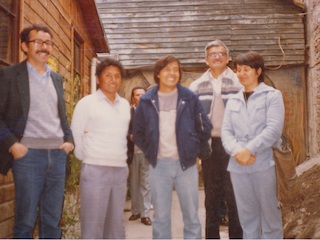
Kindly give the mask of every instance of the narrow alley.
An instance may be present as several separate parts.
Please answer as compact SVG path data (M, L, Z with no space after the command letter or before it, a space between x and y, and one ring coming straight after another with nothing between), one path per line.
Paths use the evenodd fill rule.
M126 204L125 213L126 231L126 235L127 239L152 239L152 226L147 226L141 223L140 219L135 221L130 221L128 220L131 215L130 208L131 203L129 199ZM179 203L176 192L174 190L173 194L172 209L172 215L171 219L172 223L172 239L183 239L183 226L182 215ZM199 217L201 222L202 228L202 238L205 238L205 218L204 195L204 190L200 188L199 193ZM220 226L220 231L221 239L228 239L228 227L224 226ZM150 217L152 220L153 211L151 211Z

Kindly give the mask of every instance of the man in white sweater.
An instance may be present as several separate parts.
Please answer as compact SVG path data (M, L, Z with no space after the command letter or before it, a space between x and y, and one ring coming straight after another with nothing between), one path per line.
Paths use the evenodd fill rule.
M109 238L116 239L125 238L125 227L123 215L123 211L125 206L126 188L126 182L128 174L127 159L127 136L130 118L130 107L128 101L117 94L122 80L124 71L121 63L111 58L107 58L100 63L96 69L96 75L99 88L95 93L85 97L79 101L74 111L71 127L74 134L76 147L75 152L76 157L82 161L80 180L80 193L81 207L80 211L81 219L81 238Z

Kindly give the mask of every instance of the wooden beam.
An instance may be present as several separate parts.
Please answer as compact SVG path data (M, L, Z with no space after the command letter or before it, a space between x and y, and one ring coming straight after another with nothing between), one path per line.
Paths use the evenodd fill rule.
M300 0L293 0L294 5L295 5L303 9L304 10L306 10L306 6L304 2Z

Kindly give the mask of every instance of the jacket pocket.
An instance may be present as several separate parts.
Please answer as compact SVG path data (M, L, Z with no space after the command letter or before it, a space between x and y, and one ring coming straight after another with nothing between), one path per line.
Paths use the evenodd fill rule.
M189 137L190 141L186 141L185 151L188 157L189 156L190 156L194 158L198 157L200 152L200 141L198 136L195 132L191 131L189 131Z
M257 105L256 103L255 109L253 109L255 113L255 121L258 122L266 122L266 111L267 111L266 107L266 103L264 101L262 102L257 102Z
M233 112L239 112L240 110L240 106L241 106L239 102L230 101L228 104L229 109Z

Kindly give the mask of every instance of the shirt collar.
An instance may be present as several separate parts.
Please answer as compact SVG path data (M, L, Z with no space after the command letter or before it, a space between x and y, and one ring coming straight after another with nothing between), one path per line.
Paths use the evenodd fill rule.
M221 80L225 75L227 71L227 67L218 77L219 78L214 78L212 74L211 73L210 68L208 71L210 80L220 80L221 82Z
M47 77L45 78L49 77L52 70L51 69L46 63L45 68L45 73L43 75L39 74L33 66L27 61L27 68L28 72L41 77Z
M118 93L115 94L115 99L113 103L111 100L100 90L102 89L98 89L96 93L97 93L98 97L101 99L103 99L107 101L111 104L113 104L119 101L120 97Z

